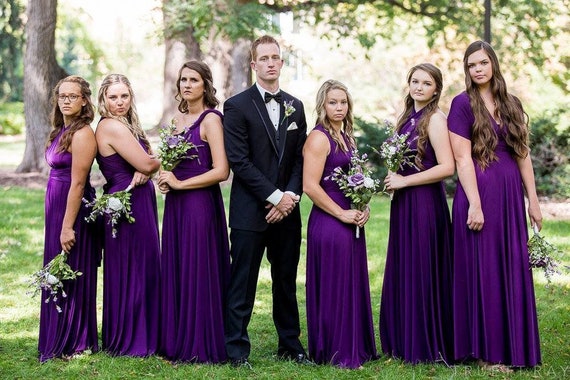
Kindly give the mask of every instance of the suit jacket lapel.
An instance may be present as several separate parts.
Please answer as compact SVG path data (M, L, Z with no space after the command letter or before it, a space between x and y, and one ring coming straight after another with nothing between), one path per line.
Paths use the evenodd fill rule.
M279 163L281 163L286 144L287 130L289 123L289 117L283 117L285 114L285 110L284 105L285 101L289 101L283 96L283 101L280 105L280 120L279 118L280 123L278 126L279 144L278 143L279 155Z
M276 142L276 132L270 119L264 102L255 85L252 88L252 102L262 122L268 136L271 142L273 148L276 154L280 154Z

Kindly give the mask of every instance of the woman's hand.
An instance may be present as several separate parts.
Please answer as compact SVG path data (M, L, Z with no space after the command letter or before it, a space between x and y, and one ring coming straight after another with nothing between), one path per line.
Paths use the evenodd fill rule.
M389 174L384 178L385 189L392 192L399 189L403 188L407 186L405 177L399 174L391 172L389 172Z
M468 211L467 224L468 228L474 231L478 231L482 230L484 223L484 216L482 210L480 206L476 206L470 205Z
M159 190L163 193L167 192L171 189L175 189L179 188L179 184L180 182L172 172L168 171L160 171L157 181L158 181Z
M528 212L528 213L530 220L531 226L534 228L535 225L538 232L542 229L542 214L538 203L529 203Z
M69 252L74 245L76 241L75 234L73 228L67 227L63 227L60 236L60 240L61 246L64 252L69 253Z
M367 206L365 210L361 212L360 216L356 224L360 227L364 227L364 226L367 222L369 220L370 214L370 208Z
M143 185L147 183L150 178L150 176L148 176L140 172L136 171L135 172L131 181L130 186L133 187Z
M352 209L348 210L343 210L337 218L344 223L349 224L359 225L359 221L361 221L363 212L357 210Z

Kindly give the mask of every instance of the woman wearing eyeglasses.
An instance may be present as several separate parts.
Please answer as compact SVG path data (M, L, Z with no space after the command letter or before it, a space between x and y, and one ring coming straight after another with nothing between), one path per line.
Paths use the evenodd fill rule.
M83 273L76 280L64 282L65 297L60 297L54 302L45 302L49 294L43 290L40 317L39 342L38 347L40 362L55 358L69 358L89 350L93 352L98 350L98 344L96 314L96 291L97 269L100 261L101 251L96 235L95 226L86 222L85 217L90 214L81 198L92 201L96 193L89 183L89 173L97 151L95 136L90 126L94 116L94 111L89 84L82 78L77 76L70 76L61 80L54 88L52 99L52 127L48 140L45 156L50 169L45 198L45 227L44 266L63 250L67 255L67 262L72 269Z

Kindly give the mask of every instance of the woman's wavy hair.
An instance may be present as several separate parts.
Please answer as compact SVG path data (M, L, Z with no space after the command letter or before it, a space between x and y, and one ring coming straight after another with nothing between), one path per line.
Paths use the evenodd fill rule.
M349 146L348 148L351 150L356 148L356 144L354 136L353 115L353 100L346 86L341 82L334 80L326 80L317 92L316 101L316 108L317 116L316 125L322 125L329 133L339 148L344 151L344 146L335 133L333 133L333 128L326 114L326 109L325 107L327 94L332 90L340 90L346 93L348 104L348 110L343 122L343 132L348 140Z
M119 121L124 124L137 139L141 141L147 150L147 152L151 152L151 146L146 135L141 127L135 103L135 99L131 84L127 77L121 74L109 74L104 79L99 89L98 96L98 109L101 116L107 118L112 118ZM114 84L118 84L122 83L127 86L131 99L131 104L126 116L118 116L114 115L108 110L106 101L108 88Z
M499 121L502 132L505 136L506 143L515 157L525 158L529 151L529 135L528 116L525 112L519 99L507 92L507 86L500 69L498 58L490 44L483 41L476 41L469 45L463 58L465 77L466 91L469 96L475 119L472 135L472 155L484 170L492 161L496 161L497 157L494 151L498 142L498 137L493 127L483 100L479 92L477 84L472 81L469 71L468 57L479 50L484 50L491 62L492 70L492 77L490 81L490 87L493 98L496 103L494 118Z
M188 113L188 102L182 97L181 92L180 83L183 69L185 68L196 71L201 77L204 83L204 95L203 99L204 105L208 108L215 108L219 105L219 101L215 95L217 91L214 87L212 73L208 65L199 61L194 60L184 63L180 69L178 74L178 78L176 82L177 92L175 99L179 101L178 110L182 113Z
M58 144L57 152L62 152L67 150L71 144L74 133L78 130L86 126L90 126L94 118L94 106L91 99L91 91L89 83L81 77L73 75L61 79L56 85L52 91L51 100L52 106L51 117L51 130L47 142L46 148L51 144L64 127L69 127L63 134ZM80 113L75 117L68 126L64 126L64 117L59 107L58 99L59 95L59 89L63 83L75 83L80 86L81 98L76 101L84 100L86 104L81 109Z
M418 121L417 128L418 134L417 149L418 151L415 158L415 162L416 166L423 168L422 160L425 154L425 149L428 138L428 127L432 115L437 112L439 108L438 104L440 99L443 87L443 77L441 72L435 65L428 63L421 63L411 68L408 74L407 79L408 89L413 75L418 69L425 72L433 79L435 86L435 90L433 96L425 107L421 117ZM414 101L409 90L404 101L406 107L398 119L395 131L399 132L414 111Z

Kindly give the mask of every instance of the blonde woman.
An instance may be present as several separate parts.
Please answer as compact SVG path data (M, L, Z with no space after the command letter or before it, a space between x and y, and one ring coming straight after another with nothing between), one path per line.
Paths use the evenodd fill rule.
M313 202L307 229L307 258L306 291L308 346L310 358L320 364L331 364L346 368L358 368L365 362L376 358L376 351L370 297L366 245L364 232L356 239L355 226L363 227L369 218L369 212L351 209L350 201L334 181L325 179L339 166L346 172L356 146L353 133L352 99L346 87L338 81L328 79L319 89L316 100L317 121L316 126L310 133L304 146L303 190Z
M157 208L154 186L148 178L159 169L160 161L152 155L150 145L140 125L135 105L133 92L129 81L124 75L112 74L103 79L98 95L99 111L102 117L97 127L96 134L98 149L97 162L107 182L104 188L105 193L113 193L132 186L131 195L132 212L135 222L131 224L123 220L118 224L116 237L112 236L111 225L105 222L104 257L104 288L102 337L103 349L114 355L138 356L142 357L154 354L157 349L158 339L160 304L159 276L160 272Z

